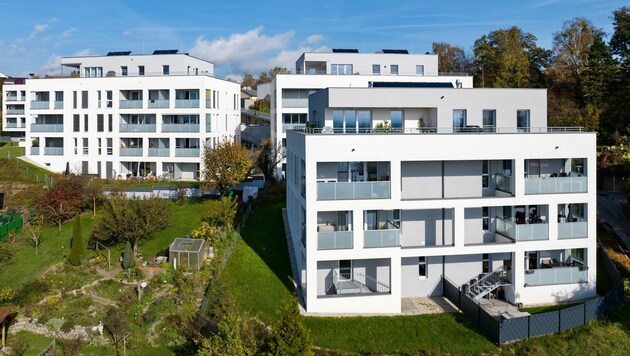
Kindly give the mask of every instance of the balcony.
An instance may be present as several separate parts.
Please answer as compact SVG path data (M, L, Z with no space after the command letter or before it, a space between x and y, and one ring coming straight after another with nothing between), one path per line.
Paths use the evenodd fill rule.
M500 174L496 174L495 177L495 184L496 190L499 190L508 193L513 194L512 187L512 178L511 176L507 176Z
M212 101L213 100L207 99L205 101L205 107L208 108L212 108Z
M199 108L199 100L197 99L176 99L175 102L175 108Z
M579 221L560 223L558 225L558 239L584 238L588 236L587 228L588 226L587 221L581 219L577 220Z
M59 156L63 155L63 147L45 147L44 150L44 155L52 155Z
M54 109L63 109L64 107L64 102L62 101L54 101Z
M63 132L63 124L31 124L31 132Z
M535 224L518 224L499 217L496 217L496 232L515 241L525 241L544 240L548 240L549 236L548 228L548 224L537 223Z
M345 249L353 249L353 231L321 231L317 233L318 250Z
M391 198L391 183L388 181L372 181L368 182L317 182L317 196L318 200L344 200L367 199L387 199Z
M129 109L142 108L142 100L120 100L119 103L119 108L122 109Z
M25 111L23 108L21 109L7 109L6 112L7 115L24 115Z
M286 99L282 99L282 104L283 108L308 108L308 98L284 98Z
M199 157L200 155L200 149L198 148L176 148L175 151L175 156L178 157Z
M156 125L154 124L120 124L119 127L119 132L156 132Z
M295 130L302 131L306 128L306 124L283 124L283 127L282 132L292 131Z
M544 194L567 193L583 193L587 192L587 177L583 176L569 176L565 177L561 177L525 178L525 194Z
M40 150L39 147L31 147L30 150L30 155L38 155L40 154Z
M200 131L199 124L162 124L162 132L196 132L198 133Z
M143 154L143 148L141 147L136 147L132 148L122 147L124 148L120 148L119 155L122 156L142 156Z
M21 128L23 127L18 127L18 126L17 122L7 122L5 126L5 128Z
M588 282L588 268L582 267L552 267L554 268L549 268L526 270L524 277L525 286L537 286L550 285L565 284L584 283Z
M400 229L389 229L387 230L368 230L364 231L364 248L372 248L395 247L400 247Z
M50 105L50 102L48 101L31 101L30 109L49 109Z
M207 122L205 126L206 132L212 132L212 127L211 122Z
M168 108L170 107L170 103L169 100L162 99L164 100L149 100L148 104L148 108Z
M148 151L148 156L153 157L168 157L170 154L170 149L168 148L149 148Z
M18 101L18 99L17 95L7 95L6 100L7 101Z

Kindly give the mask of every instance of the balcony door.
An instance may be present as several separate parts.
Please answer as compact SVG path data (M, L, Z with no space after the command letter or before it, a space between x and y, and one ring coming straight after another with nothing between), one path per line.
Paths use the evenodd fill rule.
M352 278L352 261L350 260L339 260L339 279L351 280Z
M455 132L460 131L460 129L465 127L467 125L466 110L464 109L454 109L453 112L453 131Z

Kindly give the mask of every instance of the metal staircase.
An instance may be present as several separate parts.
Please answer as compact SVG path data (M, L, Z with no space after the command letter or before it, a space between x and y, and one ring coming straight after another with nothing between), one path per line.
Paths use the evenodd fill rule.
M467 286L466 295L476 300L479 300L492 292L498 288L498 287L510 285L510 282L506 278L506 272L501 269L501 270L491 272L480 275L478 278L470 282Z

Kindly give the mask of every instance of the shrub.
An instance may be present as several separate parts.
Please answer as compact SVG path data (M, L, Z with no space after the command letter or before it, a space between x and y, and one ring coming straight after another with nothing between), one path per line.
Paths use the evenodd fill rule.
M131 244L128 240L126 243L126 247L123 253L123 257L122 264L123 269L127 270L131 269L135 267L135 257L132 249Z
M21 286L17 291L14 298L14 302L20 306L24 306L33 302L41 300L44 296L50 289L50 287L45 281L40 279L36 279L28 282Z
M2 263L7 262L11 260L14 254L14 251L9 247L11 246L7 243L0 243L0 263Z
M145 324L149 324L154 323L157 318L157 313L151 310L148 310L143 316L143 320Z
M292 297L284 299L278 311L278 317L272 333L272 340L270 344L271 353L277 355L313 355L312 348L312 342L310 339L309 333L303 323L303 318L299 311L299 307L296 299L293 295Z

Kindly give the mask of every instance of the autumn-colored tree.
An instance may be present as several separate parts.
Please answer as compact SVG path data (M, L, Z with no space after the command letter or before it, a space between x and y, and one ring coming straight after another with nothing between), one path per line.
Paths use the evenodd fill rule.
M256 160L256 167L262 172L265 177L265 180L269 182L274 182L276 177L275 170L279 163L283 161L286 155L285 150L281 144L276 145L271 139L264 139L261 143Z
M253 161L250 152L239 143L226 140L220 143L214 148L206 147L204 153L204 160L205 166L203 174L203 187L207 190L217 189L221 195L225 195L228 190L236 185L241 181L246 178L253 165Z
M80 210L83 200L83 187L80 182L72 177L66 178L60 177L56 179L54 184L37 199L37 208L41 215L44 223L49 223L56 224L60 230L63 223L77 214Z
M468 73L471 68L471 61L466 54L462 47L454 46L445 42L433 42L432 47L433 53L438 55L438 60L439 72L451 72Z
M122 341L124 350L126 347L126 339L132 334L132 330L127 321L127 316L124 309L114 307L108 311L103 321L104 328L108 331L116 348L116 352L118 353L119 345Z
M256 89L256 79L253 75L249 73L245 73L241 81L241 87L243 88L245 88L250 87L248 88Z

